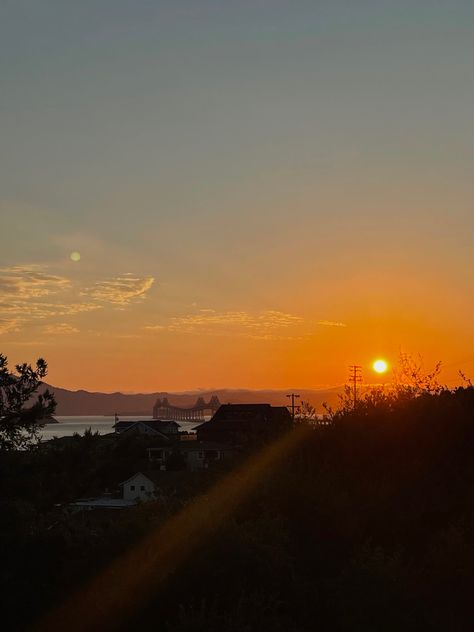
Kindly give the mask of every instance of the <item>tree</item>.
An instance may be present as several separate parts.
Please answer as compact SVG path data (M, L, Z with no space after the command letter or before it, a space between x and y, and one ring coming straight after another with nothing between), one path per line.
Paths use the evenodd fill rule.
M307 401L302 401L297 415L295 418L295 422L310 425L316 425L319 421L317 413L315 407Z
M438 379L441 369L441 361L437 362L431 371L425 369L422 357L414 358L411 354L401 353L399 355L398 369L395 372L395 389L398 394L410 397L415 397L424 394L440 394L445 388L440 383Z
M48 390L37 396L36 400L32 399L47 373L47 363L41 358L37 360L35 368L27 363L15 365L16 373L9 370L7 357L0 353L0 451L30 448L37 439L40 428L44 425L44 419L55 412L56 402L53 395Z

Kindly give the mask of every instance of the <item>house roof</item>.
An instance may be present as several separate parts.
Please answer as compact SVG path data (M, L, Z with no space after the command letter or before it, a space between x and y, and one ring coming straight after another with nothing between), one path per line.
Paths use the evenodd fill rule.
M148 480L150 483L155 484L153 480L141 472L137 472L129 478L118 485L120 486L127 485L125 484L129 483L135 479L140 476Z
M173 420L161 419L153 419L152 421L147 423L158 424L162 426L169 426L173 427L178 428L180 427L178 423L177 422Z
M161 430L164 430L163 425L161 425L163 422L155 420L153 421L146 421L139 420L135 421L120 421L115 424L115 429L118 434L123 434L139 426L144 426L154 434L163 438L169 441L169 437Z
M211 420L197 426L195 430L198 431L204 428L223 431L242 430L249 428L260 422L272 424L285 423L291 422L291 416L287 408L283 406L275 407L268 404L227 404L220 407Z

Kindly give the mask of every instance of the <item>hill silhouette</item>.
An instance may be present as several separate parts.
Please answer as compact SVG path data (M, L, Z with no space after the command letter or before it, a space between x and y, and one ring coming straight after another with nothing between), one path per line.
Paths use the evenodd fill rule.
M300 394L300 401L307 401L317 408L317 412L322 412L322 405L324 401L331 405L335 405L342 390L341 386L330 389L307 389L269 390L231 389L200 390L181 392L162 392L129 394L120 392L111 393L91 392L84 390L74 391L44 384L43 389L48 388L54 392L57 403L56 415L112 415L116 412L120 415L151 415L154 404L157 398L167 397L172 404L185 407L193 405L198 397L204 397L207 401L213 395L217 395L221 403L268 403L274 405L285 405L289 402L285 395L293 390Z

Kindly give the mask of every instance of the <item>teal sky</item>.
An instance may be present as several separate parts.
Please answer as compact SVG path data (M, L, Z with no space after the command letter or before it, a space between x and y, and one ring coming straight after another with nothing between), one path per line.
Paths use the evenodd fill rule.
M472 342L472 280L474 112L474 2L405 0L285 1L3 0L0 6L0 213L0 264L7 279L15 278L17 297L10 292L0 305L1 345L14 356L47 355L57 385L115 388L113 382L83 377L87 353L97 350L99 367L108 372L121 352L130 356L130 379L117 382L116 387L138 389L144 382L143 356L151 351L159 357L157 387L316 385L344 381L347 363L375 353L394 353L401 347L456 363ZM240 334L233 329L215 336L215 319L193 333L178 331L177 322L196 323L208 309L222 318L238 312L258 321L271 311L297 318L308 328L268 338L268 347L258 347L263 369L244 373L253 348L241 349ZM51 288L39 298L50 305L68 305L97 285L128 277L135 279L139 289L122 302L101 297L100 309L39 311L36 291L24 292L24 272L11 270L15 265L66 280L69 290L62 298ZM294 350L295 339L313 336L305 349L327 361L313 374L303 347ZM197 366L211 346L202 370L180 372L178 356ZM288 368L279 376L271 369L277 360ZM72 250L82 253L79 264L69 261ZM74 372L63 357L78 357ZM32 318L23 316L32 299Z

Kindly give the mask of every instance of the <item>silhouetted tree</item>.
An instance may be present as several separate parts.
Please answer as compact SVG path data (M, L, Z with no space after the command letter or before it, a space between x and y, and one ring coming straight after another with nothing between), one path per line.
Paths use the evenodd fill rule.
M30 447L38 437L38 432L42 425L42 420L54 413L56 405L53 395L48 391L38 395L37 399L31 403L32 399L47 373L47 365L44 359L38 359L35 368L26 363L15 365L16 373L9 370L7 357L0 353L0 451L23 449Z
M306 401L302 401L299 411L295 419L295 423L302 423L307 424L314 425L318 423L318 417L316 409L313 405Z
M416 359L412 355L404 353L399 354L398 366L395 371L395 388L398 393L402 393L409 396L417 396L421 394L436 394L441 392L444 388L440 383L438 379L441 369L441 361L437 362L432 370L426 370L421 355Z

